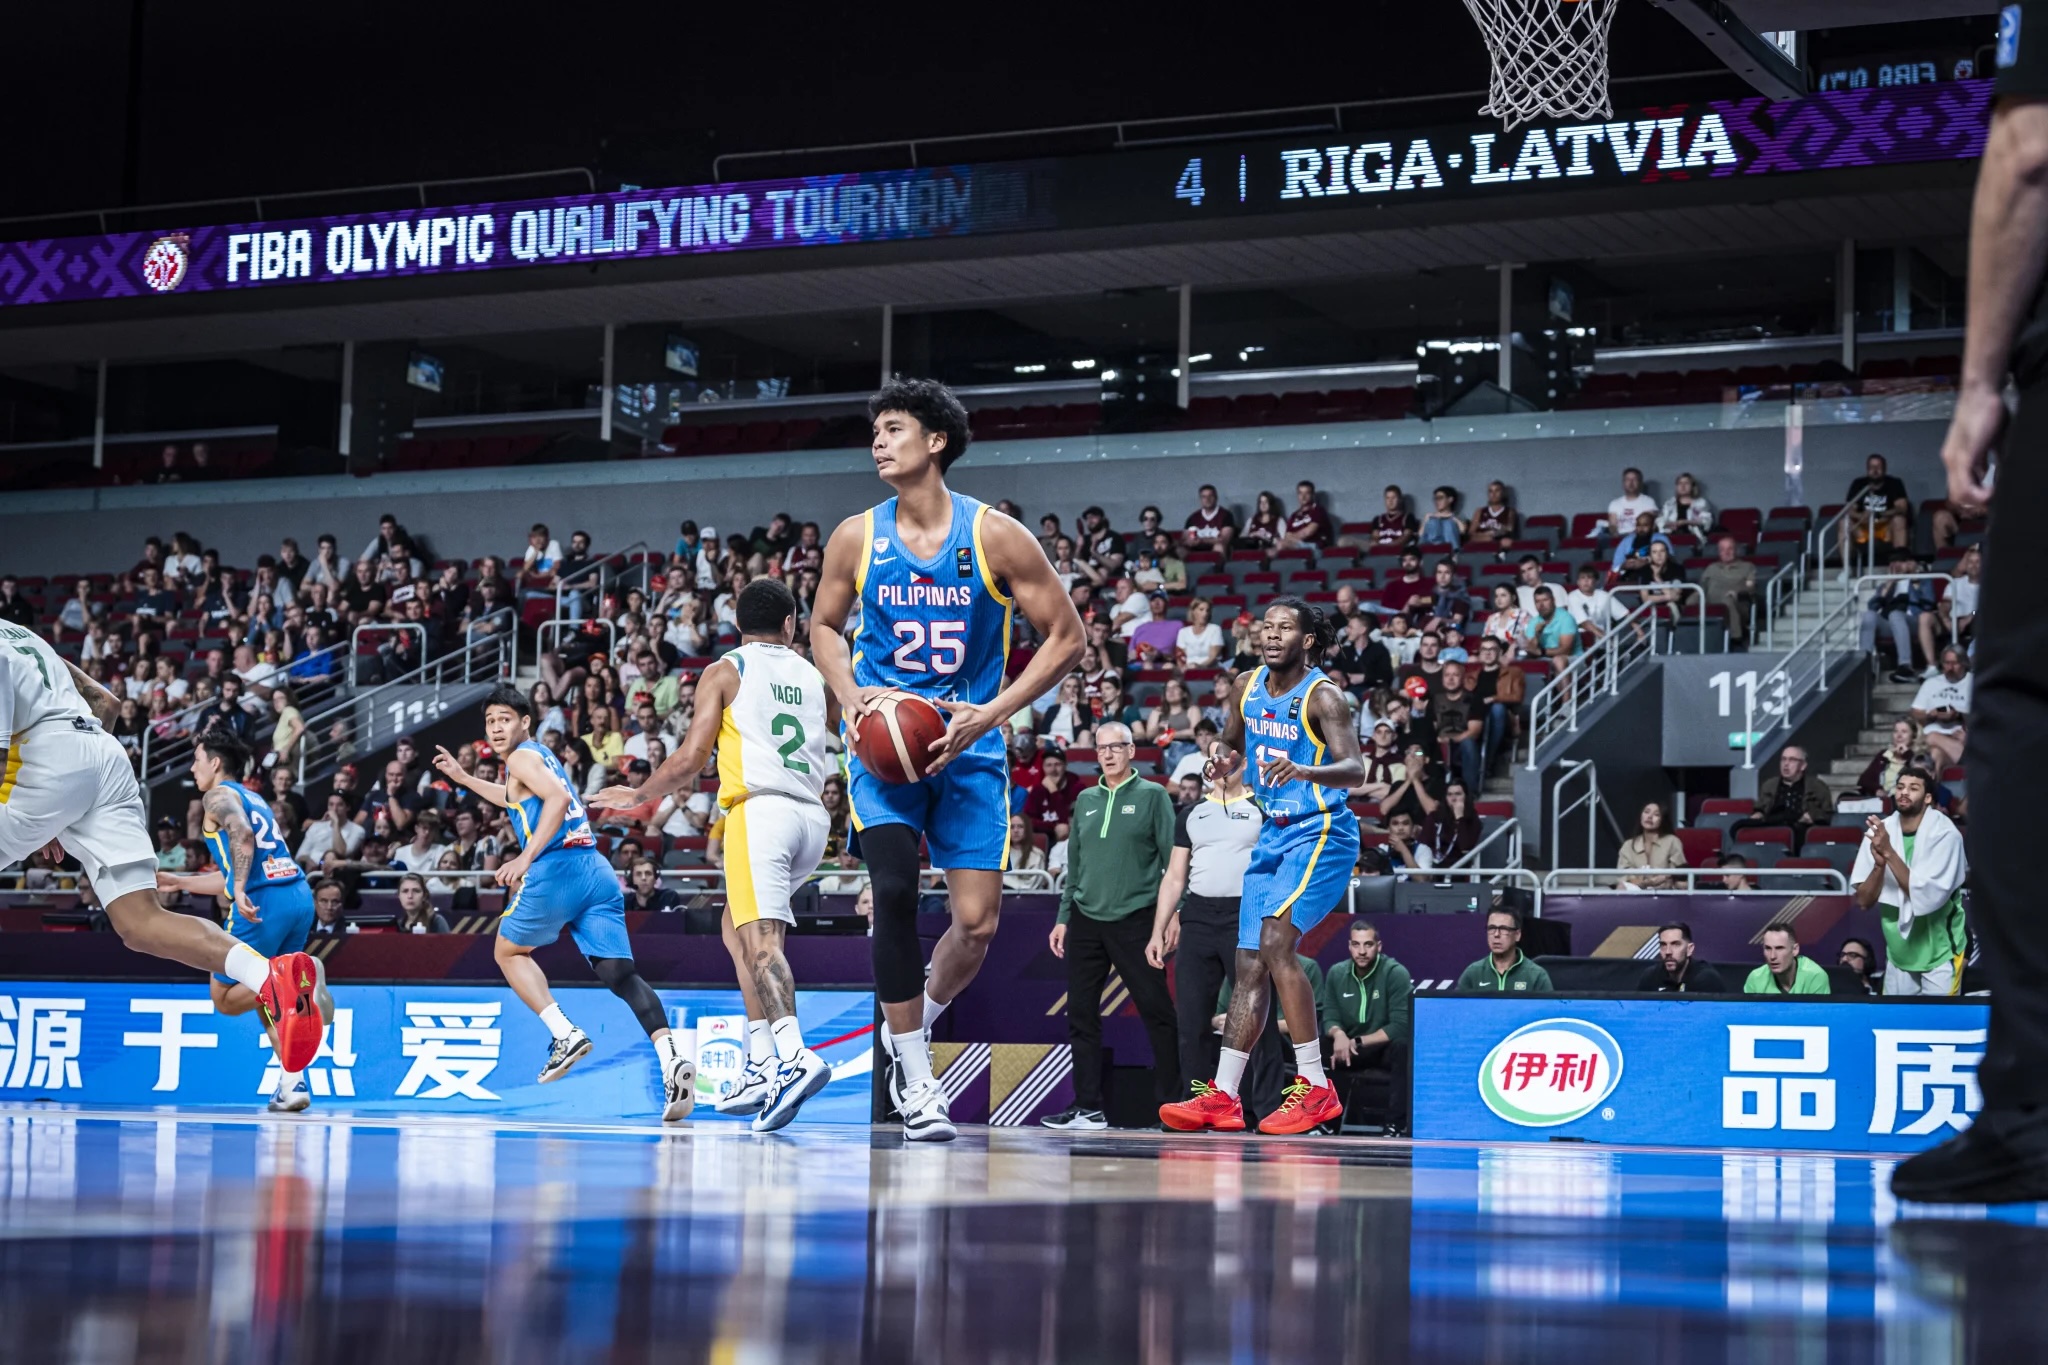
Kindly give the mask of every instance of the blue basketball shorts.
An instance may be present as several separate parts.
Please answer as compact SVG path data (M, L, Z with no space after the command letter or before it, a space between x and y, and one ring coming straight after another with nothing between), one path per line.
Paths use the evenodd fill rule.
M1258 950L1263 920L1282 916L1303 935L1344 902L1357 858L1359 845L1356 821L1348 811L1287 826L1265 825L1256 841L1244 878L1240 907L1239 948Z
M891 784L868 772L849 748L847 756L850 815L856 832L889 824L904 824L923 835L932 867L944 870L1005 870L1007 857L1010 785L1007 756L998 735L985 736L938 773L915 783Z
M290 882L253 888L248 895L261 917L253 923L231 909L225 927L235 938L267 959L303 949L315 920L313 896L308 882L302 878ZM213 979L225 985L235 984L232 978L214 972Z
M624 916L624 896L619 880L602 856L590 849L549 852L536 860L500 918L498 933L519 946L542 947L554 943L566 926L579 950L588 958L632 958Z

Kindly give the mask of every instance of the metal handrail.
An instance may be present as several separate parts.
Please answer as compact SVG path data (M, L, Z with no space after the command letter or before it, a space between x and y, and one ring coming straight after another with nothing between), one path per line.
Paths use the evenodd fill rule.
M1623 877L1636 874L1686 880L1685 893L1702 890L1697 884L1700 878L1718 878L1733 874L1757 877L1762 876L1821 879L1825 884L1814 892L1793 892L1761 890L1729 891L1718 888L1704 888L1716 894L1783 897L1789 894L1846 894L1851 890L1846 876L1834 868L1722 868L1630 869L1583 867L1552 869L1543 876L1542 885L1546 892L1557 893L1643 896L1676 893L1680 888L1642 889L1592 882L1612 883ZM1562 883L1563 878L1585 878L1588 884L1581 886L1569 886Z
M474 648L477 642L476 630L485 624L504 623L507 628L501 631L495 629L489 637L494 641L505 641L509 649L509 665L504 673L507 678L516 678L518 670L518 633L520 618L516 609L508 605L468 623L464 630L464 650Z
M1652 592L1677 592L1681 597L1689 592L1697 598L1697 647L1695 653L1706 654L1707 622L1707 604L1705 591L1701 585L1690 582L1672 583L1618 584L1608 590L1612 594L1635 592L1646 596ZM1683 612L1682 603L1677 610L1673 633L1673 653L1677 652L1676 648L1678 627L1682 627ZM1649 603L1646 599L1643 605L1666 605Z
M1764 612L1761 630L1764 649L1776 649L1778 621L1786 609L1795 604L1805 580L1807 557L1803 551L1793 562L1781 566L1764 585Z
M320 713L306 719L306 736L300 745L299 782L333 764L338 765L343 747L355 743L354 723L359 713L374 712L393 688L431 686L437 703L442 687L512 678L516 657L516 632L500 632L435 658L429 658L410 672L371 688L351 693ZM331 734L337 721L347 722L347 733L337 738ZM493 615L512 616L509 608Z
M173 775L189 762L198 736L197 722L200 714L218 703L217 696L174 713L146 721L138 751L138 773L141 784L146 788ZM301 685L292 681L289 675L290 664L284 664L284 681L275 685L292 688L303 719L311 709L331 698L341 686L332 673L325 684ZM312 653L332 656L341 646L337 643ZM160 738L154 734L157 727L169 725L171 729Z
M1592 861L1596 853L1596 832L1592 817L1595 812L1604 816L1619 845L1627 838L1600 791L1595 761L1589 758L1565 763L1551 789L1551 831L1547 854L1554 859L1561 855L1563 817L1583 806L1589 810L1586 849L1587 861ZM1564 802L1563 793L1566 786L1581 774L1586 775L1587 793L1568 804Z
M640 539L618 550L593 558L591 562L567 575L557 577L553 619L562 619L566 605L565 594L571 585L594 574L596 581L592 588L600 605L607 585L606 578L614 561L622 561L636 551L652 552L652 546ZM641 588L645 592L652 575L647 573L650 565L644 561L636 566L627 564L625 571L614 576L625 577L637 566L646 575Z
M1465 854L1443 869L1449 872L1469 868L1485 871L1504 871L1521 868L1523 855L1519 823L1517 819L1510 817ZM1485 849L1503 838L1507 841L1506 862L1501 868L1481 868L1477 860Z
M1857 503L1849 502L1843 505L1832 518L1809 531L1802 563L1814 570L1817 601L1824 616L1827 612L1828 582L1828 558L1830 546L1839 542L1841 528L1850 512L1856 508ZM1873 533L1865 538L1865 573L1875 572L1877 537ZM1842 565L1844 572L1854 571L1855 547L1852 543Z
M417 622L368 622L356 626L350 634L348 663L349 685L352 691L358 687L358 660L361 655L361 643L365 633L382 634L417 632L420 638L420 658L426 659L429 643L429 636L425 625Z
M1561 731L1576 732L1582 696L1589 706L1594 696L1616 693L1622 676L1654 651L1654 615L1658 604L1644 603L1607 631L1593 647L1578 654L1529 700L1529 771L1537 770L1537 755L1543 745ZM1651 630L1642 628L1650 621Z
M1855 579L1844 599L1824 614L1807 635L1798 641L1763 682L1775 685L1761 715L1768 727L1758 730L1757 693L1766 690L1761 688L1746 694L1743 769L1754 769L1756 743L1772 730L1790 727L1792 714L1801 698L1828 685L1830 654L1861 656L1860 639L1842 646L1833 643L1834 634L1848 617L1861 612L1868 593L1881 583L1923 580L1953 584L1954 576L1937 570L1910 574L1867 574Z

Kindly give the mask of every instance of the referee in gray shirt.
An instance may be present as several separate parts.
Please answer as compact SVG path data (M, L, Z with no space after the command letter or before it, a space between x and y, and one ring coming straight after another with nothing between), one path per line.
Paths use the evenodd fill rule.
M1169 953L1175 955L1174 980L1181 1076L1190 1079L1215 1075L1221 1041L1212 1024L1216 1001L1224 981L1234 979L1239 927L1239 905L1245 872L1264 816L1242 779L1242 770L1176 816L1174 844L1159 892L1154 927L1146 952L1149 962L1161 966Z

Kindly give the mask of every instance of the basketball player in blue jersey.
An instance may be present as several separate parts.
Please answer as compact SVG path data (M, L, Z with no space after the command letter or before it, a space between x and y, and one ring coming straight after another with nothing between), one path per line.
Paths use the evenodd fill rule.
M215 862L212 871L188 875L157 873L158 890L206 897L227 896L233 909L225 926L236 939L267 959L302 950L314 922L314 902L304 874L278 830L269 803L242 785L252 754L244 741L222 728L205 731L196 741L190 772L201 795L204 838ZM210 985L212 1004L221 1015L236 1016L260 1007L257 993L216 971ZM298 1112L311 1105L302 1072L284 1071L267 1107L273 1112ZM315 987L323 1018L332 1020L332 1001L326 987L324 964L314 956ZM266 1014L263 1025L277 1048L276 1032Z
M1342 1107L1322 1068L1313 991L1295 956L1296 942L1343 899L1359 848L1358 822L1346 803L1346 792L1363 780L1358 741L1342 692L1309 662L1331 643L1331 624L1300 598L1280 597L1267 606L1262 624L1261 665L1237 679L1225 728L1210 751L1209 779L1226 780L1249 763L1252 790L1265 815L1244 879L1234 985L1215 1082L1196 1082L1191 1100L1161 1107L1161 1120L1168 1129L1241 1131L1245 1125L1238 1089L1251 1049L1266 1024L1269 989L1277 994L1298 1067L1280 1108L1259 1121L1262 1134L1298 1134L1341 1117Z
M554 1040L537 1082L556 1081L593 1048L588 1036L569 1021L552 995L545 974L532 957L533 950L554 943L565 927L601 982L630 1007L656 1047L665 1091L664 1122L680 1120L694 1107L695 1062L681 1056L659 998L637 973L625 924L622 887L596 846L586 811L558 759L531 737L532 704L517 688L500 685L486 700L483 719L488 742L506 760L503 785L477 780L443 747L433 761L443 776L509 812L521 852L498 869L495 880L512 892L495 940L494 957L515 994L539 1016Z
M879 694L893 689L916 693L949 715L928 776L913 784L884 783L849 753L849 806L874 893L873 975L883 1014L890 1094L910 1140L947 1140L956 1135L931 1067L928 1027L976 976L996 926L1007 850L1009 775L999 724L1051 690L1078 662L1084 643L1080 619L1037 540L1013 519L947 488L944 474L968 449L968 416L955 395L935 381L897 379L869 401L876 472L896 496L836 527L827 545L811 623L812 659L838 700L848 728L857 731ZM916 927L920 837L947 878L952 924L933 950L928 981ZM1019 609L1043 641L1026 667L1005 684L1013 613ZM843 632L857 598L860 627L851 647Z

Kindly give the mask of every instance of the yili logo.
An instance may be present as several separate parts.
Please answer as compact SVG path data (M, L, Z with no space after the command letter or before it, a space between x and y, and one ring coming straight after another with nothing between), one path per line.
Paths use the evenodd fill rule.
M1623 1052L1612 1035L1596 1026L1577 1019L1555 1018L1530 1023L1503 1038L1485 1057L1477 1080L1481 1099L1494 1114L1511 1123L1531 1127L1555 1126L1571 1122L1597 1109L1615 1089L1623 1070Z

